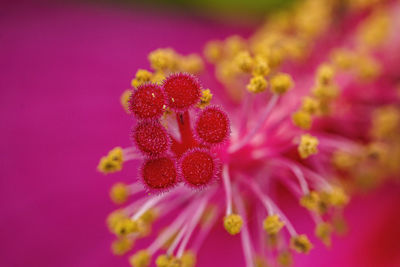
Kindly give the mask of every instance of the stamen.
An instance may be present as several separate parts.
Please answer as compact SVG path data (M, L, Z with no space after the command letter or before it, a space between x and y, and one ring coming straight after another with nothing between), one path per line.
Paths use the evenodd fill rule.
M202 227L202 228L194 241L191 249L192 250L195 252L199 251L204 241L214 226L219 216L220 212L218 211L217 210L213 216L212 216L211 220L207 222L205 227Z
M199 220L201 217L206 206L207 202L209 198L213 192L203 197L202 201L197 208L196 212L193 216L192 220L189 225L184 238L182 241L180 246L176 254L177 258L181 258L185 250L187 244L194 230L197 225Z
M158 205L156 204L170 195L168 193L164 193L166 194L154 196L145 203L144 204L132 217L131 215L131 219L135 221L141 217L145 212L156 205Z
M192 211L193 211L193 207L197 206L197 203L192 203L191 205L187 206L185 210L180 214L164 232L162 232L160 236L148 247L148 251L152 254L154 254L178 231L189 217Z
M250 179L246 179L243 177L239 177L239 181L244 184L248 186L259 198L261 202L267 204L263 201L264 197L267 201L268 205L265 205L265 207L269 213L270 214L277 214L282 220L285 224L288 231L291 236L296 236L297 232L296 231L291 223L285 215L271 199L267 195L263 194L259 194L257 191L257 185Z
M248 267L252 267L254 266L253 257L253 249L251 244L250 235L249 235L247 222L245 222L242 228L241 234L241 238L242 246L244 252L246 265ZM246 218L246 214L244 206L239 193L237 191L235 194L234 200L239 212L240 213L242 217Z
M229 167L226 165L224 165L223 168L223 172L222 174L225 192L226 198L226 216L232 214L232 194L231 189L232 191L231 184L229 173Z
M186 222L183 227L179 230L178 234L174 239L173 243L171 245L168 249L167 251L167 255L172 256L175 249L176 248L183 237L189 226L189 222Z
M295 175L298 180L301 187L302 191L305 195L309 194L309 188L308 184L300 167L296 164L294 164L287 160L283 158L278 158L273 160L273 162L275 162L280 163L287 166Z
M243 138L242 141L236 143L231 146L228 151L229 153L233 153L237 151L250 142L256 134L258 134L260 130L264 127L266 120L267 120L270 113L274 107L277 103L279 96L278 94L274 94L271 98L269 102L263 112L260 116L259 120L256 123L254 127L248 134L248 135Z

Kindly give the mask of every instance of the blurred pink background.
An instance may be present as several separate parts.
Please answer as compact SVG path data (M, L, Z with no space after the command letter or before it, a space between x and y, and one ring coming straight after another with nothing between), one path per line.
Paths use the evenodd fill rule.
M169 13L88 3L18 3L11 1L0 4L0 123L1 127L0 164L2 172L0 180L0 266L10 267L31 266L87 266L129 266L126 258L113 256L109 249L112 237L106 229L105 218L115 207L108 199L109 187L116 181L134 179L137 173L134 164L128 164L121 174L105 176L95 171L99 158L116 145L128 146L132 119L126 115L119 102L120 93L128 87L131 79L138 68L148 67L147 53L156 48L170 46L182 53L200 52L204 43L211 38L223 38L233 33L248 34L251 30L216 23L178 13ZM348 236L334 240L333 247L329 251L316 242L316 249L308 256L297 257L297 266L400 266L400 227L399 207L400 190L395 187L386 186L366 196L357 196L347 211L352 231ZM226 235L218 225L211 234L199 256L199 266L243 266L239 240ZM301 227L305 230L310 230L306 220Z

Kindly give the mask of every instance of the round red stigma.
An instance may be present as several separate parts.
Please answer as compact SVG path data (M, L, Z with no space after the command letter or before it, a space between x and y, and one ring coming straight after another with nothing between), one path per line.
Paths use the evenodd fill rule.
M170 145L170 141L168 136L165 130L159 122L153 121L142 121L137 125L133 131L133 139L138 149L147 155L152 156L157 156L166 152Z
M226 114L217 107L208 107L202 111L198 117L195 128L197 135L202 142L209 144L217 144L222 142L228 137L230 129L229 120Z
M163 85L164 91L167 97L169 107L177 111L185 111L195 104L199 102L201 94L200 85L196 78L190 74L182 73L172 74L166 78Z
M163 114L165 105L165 96L163 92L161 87L156 84L148 83L138 86L138 89L134 91L130 100L130 110L140 119L144 119L159 118Z
M181 160L180 164L180 168L182 175L184 179L189 185L197 187L207 185L215 176L217 168L216 163L214 159L208 151L205 150L196 149L188 151L184 154Z
M151 159L146 160L143 165L142 170L142 178L144 183L149 189L160 190L167 189L171 187L177 183L178 178L176 166L174 160L170 158L166 157Z

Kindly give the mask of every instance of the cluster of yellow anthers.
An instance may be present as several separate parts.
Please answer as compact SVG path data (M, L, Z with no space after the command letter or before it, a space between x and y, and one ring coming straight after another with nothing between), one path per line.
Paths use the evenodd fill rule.
M394 174L398 173L400 169L398 162L400 162L400 108L390 105L377 108L372 114L370 133L370 143L363 145L358 145L351 151L338 150L333 153L332 158L332 162L335 167L343 173L356 178L357 186L368 188L375 186Z
M157 49L148 54L148 59L153 72L143 69L139 69L136 73L135 77L132 79L131 84L132 88L136 88L141 85L148 82L161 83L169 74L177 72L185 72L193 74L199 74L204 68L204 64L202 58L196 54L192 54L185 56L179 54L171 48L166 48L162 49ZM132 92L133 91L127 88L121 96L121 102L127 113L129 113L128 102ZM204 90L200 105L201 107L205 107L211 100L212 96L209 89Z
M243 92L237 85L237 80L243 80L243 77L249 77L250 82L246 88L251 92L258 93L264 91L267 87L267 83L266 76L271 77L271 83L276 81L279 91L279 83L288 83L288 77L274 79L274 76L280 75L277 71L280 65L286 60L300 60L306 57L313 40L321 34L329 24L332 17L331 14L335 5L334 1L322 1L308 0L302 2L295 8L287 11L272 15L260 29L252 36L247 40L237 36L232 36L223 41L211 41L205 46L204 54L207 60L216 65L216 76L225 85L232 97L239 100Z
M101 172L106 173L111 173L119 171L122 169L124 159L123 156L123 152L122 148L118 147L116 147L109 152L108 155L101 158L98 166L98 170Z
M127 208L114 211L107 217L107 224L110 231L118 237L111 245L112 252L116 255L123 255L128 252L133 248L135 240L149 236L152 230L152 225L158 217L160 211L156 208L151 208L147 210L137 218L132 219L128 214L128 209L136 208L131 205ZM185 250L179 258L171 254L160 254L155 261L157 267L194 267L196 263L196 255L190 250ZM130 264L135 267L146 267L150 266L152 255L151 248L138 251L129 258ZM118 204L123 204L130 193L131 189L125 184L119 183L114 185L111 191L111 199ZM215 210L211 204L204 211L200 219L200 226L205 229L210 229L216 215ZM164 243L158 245L167 251L172 245L177 237L178 231L171 233L173 227L160 231L160 237L163 237Z

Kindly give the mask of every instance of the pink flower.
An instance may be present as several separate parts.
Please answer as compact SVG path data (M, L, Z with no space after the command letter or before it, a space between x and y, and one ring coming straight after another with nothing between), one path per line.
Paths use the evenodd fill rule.
M394 79L381 73L383 67L391 65L377 52L391 37L397 24L395 18L397 13L388 10L398 5L390 4L366 15L359 11L364 5L346 6L341 23L335 20L339 6L331 2L310 0L298 5L296 9L277 15L247 40L237 36L208 43L205 50L206 59L215 65L216 75L227 91L218 95L222 108L206 107L212 102L213 90L201 88L197 78L181 71L197 73L202 69L201 59L197 55L184 56L169 48L155 50L148 56L153 72L139 70L132 82L133 89L124 93L121 100L124 107L132 112L139 121L134 131L136 148L116 148L100 160L98 168L105 173L118 172L126 161L142 159L144 162L138 176L149 196L139 196L136 202L114 212L108 218L109 230L119 238L111 245L115 254L124 254L132 248L133 242L150 236L153 223L159 218L170 223L146 248L137 251L128 259L133 267L149 266L154 259L157 266L194 266L197 254L210 230L219 221L230 235L240 235L246 267L263 266L272 260L283 266L292 265L291 251L308 254L314 248L308 236L300 232L297 218L289 219L290 213L282 208L290 194L309 214L315 227L315 234L325 245L331 246L331 233L343 231L342 213L349 200L346 191L354 191L357 187L374 185L391 176L398 175L400 111L397 105L398 97L394 97ZM137 183L127 185L119 183L111 189L111 197L115 202L124 203L129 196L142 193ZM383 104L375 95L381 82L387 82L391 88ZM364 91L365 81L371 86L369 94ZM332 43L331 36L339 39ZM359 22L351 21L354 16Z
M126 259L113 256L110 251L111 236L106 231L104 217L114 208L105 197L110 184L118 178L132 184L140 166L134 162L127 162L120 174L107 176L95 175L93 168L105 148L117 144L133 146L129 140L131 121L116 104L120 89L126 87L133 70L145 66L145 54L158 47L171 46L183 53L198 51L209 38L222 38L234 32L241 33L237 29L183 19L149 15L138 12L134 16L129 12L101 7L66 5L50 5L38 7L10 4L2 9L2 38L0 54L2 59L1 102L2 142L1 146L3 167L1 193L2 220L0 224L2 231L2 249L0 253L0 265L9 266L41 265L40 266L128 266ZM333 239L332 248L327 250L312 235L314 225L304 209L300 209L285 185L271 191L279 194L277 203L300 232L308 234L315 248L307 256L295 255L295 265L304 266L398 266L398 227L398 215L398 185L392 183L365 196L356 196L345 210L344 216L348 221L350 231L346 237ZM354 97L367 100L363 102L372 104L365 114L362 104L356 113L351 117L351 109L344 117L350 119L341 121L339 116L314 122L315 129L334 129L330 124L340 122L340 128L352 140L361 140L368 133L352 121L373 111L373 106L387 104L396 105L393 88L396 72L396 47L393 42L382 56L384 78L378 82L379 88L385 88L385 94L378 94L383 90L372 90L378 86L354 85L347 96L349 104ZM217 221L199 252L197 266L244 266L240 238L222 231L222 221ZM211 88L214 99L228 115L233 126L240 114L236 103L228 98L209 75L199 75L202 84ZM283 66L296 71L282 70L291 74L296 86L285 97L300 88L297 76L306 74L313 79L315 63L298 66ZM135 244L135 251L146 247L153 237ZM159 225L155 225L155 232L169 221L160 220ZM249 222L261 222L255 216L251 216ZM240 83L243 93L247 84ZM345 101L341 107L348 107Z

